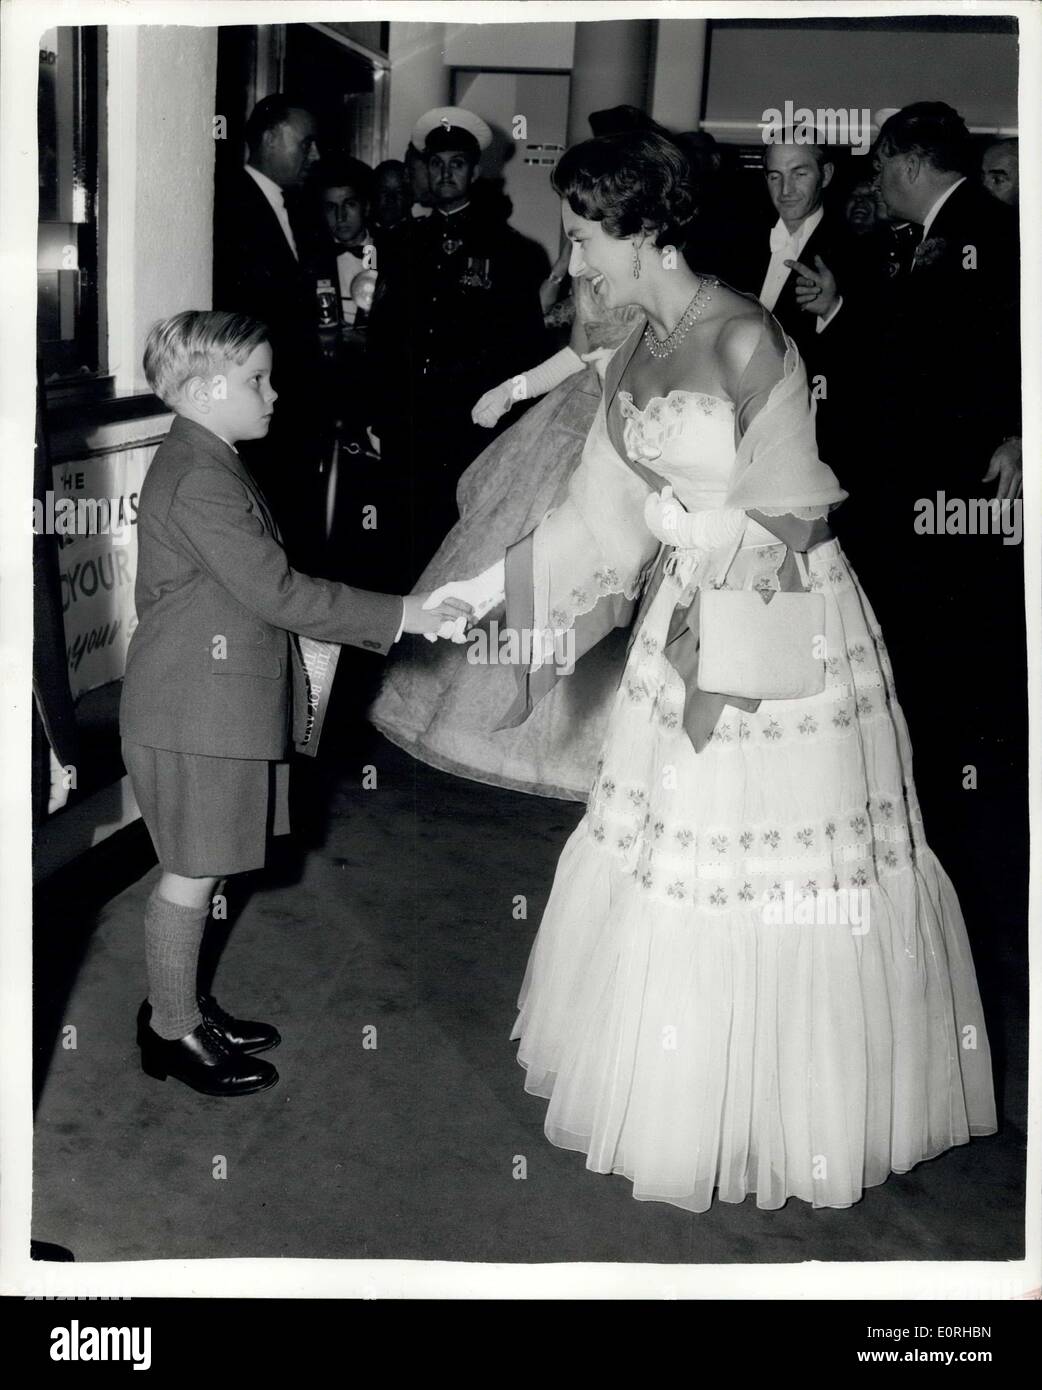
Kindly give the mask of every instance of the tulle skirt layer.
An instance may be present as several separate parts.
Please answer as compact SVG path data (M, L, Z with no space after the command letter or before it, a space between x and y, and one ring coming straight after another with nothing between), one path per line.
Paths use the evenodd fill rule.
M662 642L686 576L665 579L637 635L612 711L588 811L565 847L522 987L515 1030L528 1091L549 1098L545 1133L556 1145L585 1152L589 1169L628 1176L635 1196L703 1212L714 1197L737 1203L753 1192L760 1207L779 1208L791 1195L819 1207L846 1207L886 1177L996 1128L989 1047L963 918L951 882L923 839L906 732L876 621L836 542L810 553L812 584L826 595L829 661L826 691L806 700L765 702L752 715L727 706L708 747L696 756L681 725L683 686L662 655Z
M426 763L457 775L517 790L575 800L587 800L625 655L625 634L619 632L586 657L520 728L494 732L516 694L514 667L468 663L466 645L411 643L391 656L380 691L369 711L370 721L392 741ZM447 580L475 575L502 556L507 546L529 533L558 500L578 463L600 400L600 382L592 368L558 386L488 447L461 477L457 497L461 516L414 588L424 593Z

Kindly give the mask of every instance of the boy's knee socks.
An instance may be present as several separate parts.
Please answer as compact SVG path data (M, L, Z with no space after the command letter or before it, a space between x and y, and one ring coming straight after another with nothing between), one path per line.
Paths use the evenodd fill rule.
M202 1021L197 999L197 972L201 943L210 907L197 908L174 904L161 897L157 886L149 897L145 913L145 936L149 999L152 1010L151 1027L156 1034L167 1040L180 1038L194 1030Z

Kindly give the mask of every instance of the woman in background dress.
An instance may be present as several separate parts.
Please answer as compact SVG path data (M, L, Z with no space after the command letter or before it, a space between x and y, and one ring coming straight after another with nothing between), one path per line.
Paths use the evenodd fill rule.
M368 718L386 737L425 763L460 776L516 790L583 801L591 788L607 718L626 652L623 632L603 642L571 681L563 683L521 728L495 730L512 703L515 681L510 667L471 665L463 648L444 642L394 652ZM486 564L531 530L562 497L570 475L578 465L600 399L602 362L630 331L639 310L605 308L586 277L573 281L575 313L570 345L520 378L510 378L481 397L474 407L475 422L491 427L519 400L545 397L491 444L461 476L457 494L460 517L417 582L417 592L427 592L468 566Z

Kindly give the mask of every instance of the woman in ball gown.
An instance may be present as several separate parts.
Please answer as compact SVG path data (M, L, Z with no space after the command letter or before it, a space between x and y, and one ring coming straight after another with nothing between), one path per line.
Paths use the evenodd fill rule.
M509 666L472 665L463 649L445 642L395 651L388 662L380 690L368 713L371 721L386 737L424 762L460 776L527 792L585 801L592 785L599 750L626 651L623 631L603 642L570 681L561 684L522 727L496 730L514 699L514 678ZM437 586L467 567L488 562L530 531L562 496L569 477L578 465L600 398L603 361L632 328L640 310L605 308L586 277L573 280L574 319L569 346L519 378L510 378L480 398L474 409L475 422L491 427L520 400L545 397L495 440L460 477L457 494L460 517L417 582L417 593Z
M552 177L581 266L610 304L636 303L643 317L608 364L601 404L561 505L477 578L443 586L485 612L506 594L507 627L549 635L517 671L517 720L570 677L555 657L557 637L571 632L580 656L641 602L621 684L615 694L587 812L563 850L521 991L515 1036L528 1090L549 1100L544 1131L555 1145L584 1152L589 1170L626 1175L636 1196L703 1212L714 1198L777 1209L793 1195L817 1207L849 1207L870 1187L996 1127L989 1047L965 926L951 881L923 838L907 734L881 632L859 583L828 527L828 513L846 496L817 454L805 371L794 346L760 304L688 269L675 255L694 213L690 172L678 147L652 133L589 140L567 151ZM825 653L815 668L820 692L779 699L770 672L734 635L706 640L706 656L749 657L768 698L699 689L700 596L715 587L823 595ZM771 650L793 658L781 625Z

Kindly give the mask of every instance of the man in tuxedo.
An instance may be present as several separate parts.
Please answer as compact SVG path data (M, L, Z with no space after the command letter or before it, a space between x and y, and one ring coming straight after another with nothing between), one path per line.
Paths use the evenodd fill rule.
M310 168L319 158L314 117L308 111L275 94L258 103L246 124L247 163L217 185L215 200L214 271L214 307L246 313L268 325L273 353L272 382L280 398L268 439L244 447L243 456L258 475L279 522L291 560L314 571L323 536L321 497L323 467L332 442L332 409L319 322L316 288L319 279L336 280L328 235L301 195Z
M969 136L959 115L942 102L909 106L890 118L881 130L876 156L880 194L892 216L918 224L923 229L908 272L893 281L893 295L878 318L878 367L884 378L912 389L918 400L909 422L921 436L942 434L951 459L943 483L960 485L964 496L979 495L981 481L995 482L999 499L1020 495L1019 251L1010 221L968 176L972 158Z
M819 450L823 458L836 468L832 426L833 373L839 349L832 325L842 305L837 278L842 279L841 252L845 234L840 222L825 211L824 196L835 175L835 164L826 144L797 142L791 132L764 147L764 171L767 190L777 216L772 227L745 228L722 258L722 275L737 288L757 296L764 307L772 311L801 354L817 405L816 421ZM834 293L829 297L822 295L809 272L828 275Z
M973 810L986 814L988 792L1018 776L1027 747L1022 546L1014 541L1021 488L1018 248L1007 212L968 176L973 167L970 139L961 118L945 103L925 102L903 108L883 124L874 155L879 191L891 217L920 227L915 253L869 302L849 298L836 315L852 370L857 372L865 403L846 431L846 452L857 464L857 481L844 481L851 494L836 521L882 626L893 659L898 699L908 717L927 835L947 844L949 862L972 852ZM959 524L958 515L980 515L974 500L990 503L988 533ZM971 765L980 792L962 792Z
M764 147L764 168L767 190L778 217L773 226L749 235L737 254L731 273L735 287L757 295L764 307L772 311L799 349L811 377L826 358L825 334L835 315L837 295L826 311L801 283L804 266L814 267L820 262L835 265L839 230L824 209L824 193L833 180L835 165L825 144L796 143L790 133Z

